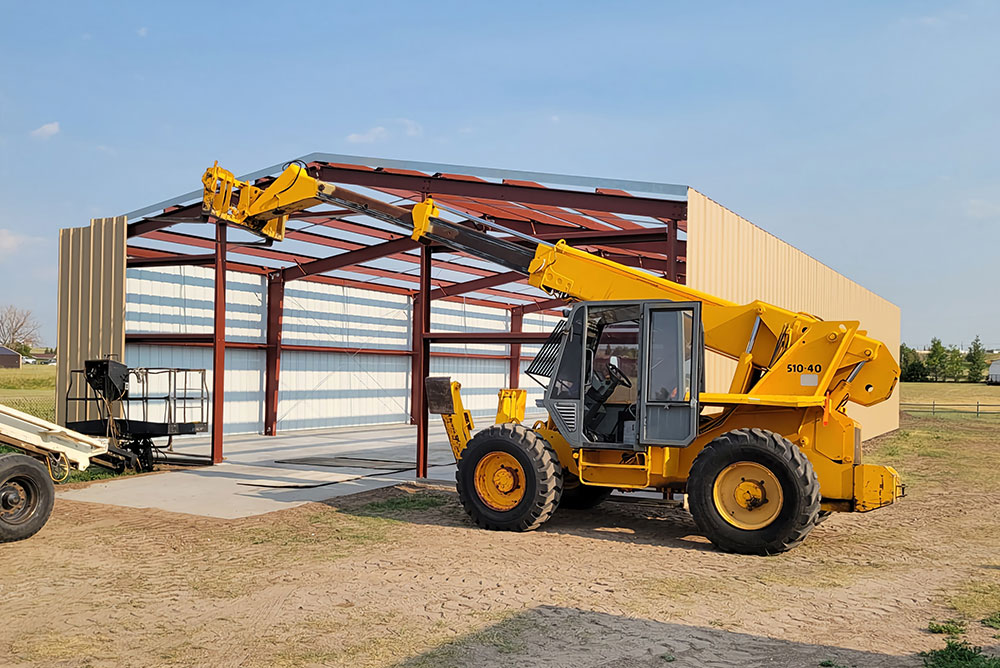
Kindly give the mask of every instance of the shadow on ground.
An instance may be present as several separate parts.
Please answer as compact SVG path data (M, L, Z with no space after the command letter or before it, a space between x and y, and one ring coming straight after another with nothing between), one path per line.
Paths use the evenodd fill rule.
M700 551L713 550L713 546L699 532L689 513L681 508L657 507L627 503L620 503L608 500L597 509L584 510L560 509L536 532L542 534L550 533L639 545L665 546ZM366 493L329 499L325 503L344 513L363 515L382 514L378 508L389 501L388 515L396 519L413 524L472 528L476 526L464 511L455 492L442 489L428 490L402 485L395 488L380 490L373 495ZM405 502L393 507L392 500L408 498L423 499L438 499L436 503L417 503L410 513Z
M913 655L900 656L886 653L861 651L832 646L794 642L716 629L653 621L564 607L540 606L515 615L477 632L459 638L397 664L397 668L438 668L468 666L501 666L564 668L649 668L656 667L721 668L766 666L770 668L805 668L823 666L839 666L843 668L905 668L923 665L920 657Z

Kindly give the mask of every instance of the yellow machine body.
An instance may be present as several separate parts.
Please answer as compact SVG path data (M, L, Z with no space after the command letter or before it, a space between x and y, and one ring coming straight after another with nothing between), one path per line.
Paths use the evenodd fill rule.
M580 301L602 301L619 299L682 300L701 302L705 348L733 358L738 364L728 393L700 393L701 406L717 408L717 414L704 420L696 439L686 447L649 446L645 452L626 452L604 449L571 448L550 418L533 428L555 448L563 467L588 485L637 490L648 488L682 491L695 458L706 445L722 434L742 427L765 429L787 438L807 455L820 483L824 511L868 511L888 505L904 492L900 478L894 468L861 463L860 428L845 412L848 401L868 406L889 398L899 378L899 367L883 343L867 336L856 321L824 321L805 313L797 313L760 301L740 305L595 256L562 243L539 248L528 280L536 287L573 296ZM514 390L501 389L496 423L523 421L524 411L511 406ZM468 440L451 443L459 457ZM764 367L763 373L754 383L752 371Z

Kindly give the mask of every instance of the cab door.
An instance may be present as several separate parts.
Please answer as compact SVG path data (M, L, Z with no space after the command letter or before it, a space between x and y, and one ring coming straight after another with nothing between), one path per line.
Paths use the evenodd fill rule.
M575 449L583 445L582 424L586 378L587 344L587 323L588 309L586 304L576 304L570 312L564 332L562 346L543 403L565 440Z
M699 392L701 388L703 357L701 306L699 302L650 301L643 304L639 404L639 442L643 445L688 446L697 435L699 415Z

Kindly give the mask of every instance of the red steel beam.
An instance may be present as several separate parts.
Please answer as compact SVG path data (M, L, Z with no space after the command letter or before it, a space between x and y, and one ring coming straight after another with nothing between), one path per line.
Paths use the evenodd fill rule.
M139 237L154 231L160 230L182 222L190 221L196 218L202 219L202 203L166 208L163 213L156 216L144 219L127 225L127 238Z
M215 259L215 253L195 255L187 254L166 254L156 257L131 257L126 259L126 266L142 268L174 266L203 266L214 265Z
M568 306L568 302L563 299L556 298L516 307L525 314L541 311L545 311L556 308Z
M305 265L321 259L316 257L277 251L266 247L248 246L234 246L232 252L299 265ZM175 232L152 232L146 238L195 247L210 247L214 245L212 241L203 237ZM342 267L342 270L402 281L412 286L411 277L400 272L354 264L350 267ZM508 301L514 299L518 300L533 301L534 297L493 289L483 289L482 293L499 297ZM438 279L432 279L439 287L451 286L454 282ZM504 308L504 305L484 303L488 306ZM413 294L414 289L407 287L405 294ZM378 289L373 283L367 289ZM275 268L270 271L285 271L280 268ZM339 255L327 259L334 261ZM290 272L295 270L289 267Z
M273 436L277 435L277 418L283 319L285 282L278 277L273 276L268 279L268 288L266 308L267 321L266 332L265 387L264 428L265 435Z
M213 334L126 334L126 344L194 347L203 348L213 346ZM281 353L289 351L356 355L357 354L411 357L414 353L409 349L365 348L281 343L280 348ZM431 351L429 355L433 358L467 358L501 360L509 360L509 355L457 352ZM267 350L267 344L262 342L242 342L226 341L226 349Z
M461 283L457 283L437 288L430 293L430 299L435 300L482 290L495 286L523 280L525 276L519 272L512 271L498 274L494 274L478 279ZM531 295L524 295L525 300L535 299Z
M406 237L371 246L367 246L326 258L316 260L283 269L280 273L282 280L289 281L331 271L355 266L361 263L385 257L402 251L411 249L419 245L418 242Z
M537 204L583 210L676 219L686 217L686 202L634 196L626 197L617 195L527 186L509 182L499 183L463 180L425 175L417 173L401 173L385 170L376 171L364 168L326 163L314 163L310 166L317 172L321 180L344 184L401 189L420 193L447 194L527 204Z
M413 290L403 287L372 283L351 279L320 275L304 278L303 281L351 287L395 294L406 295L412 294ZM186 257L194 257L181 254L174 254L159 250L130 246L127 250L128 255L139 258L153 258L176 257L182 259ZM274 268L257 265L227 261L226 266L229 271L257 274L271 274L279 270ZM478 299L477 304L493 307L504 308L504 304Z
M306 282L314 282L332 285L336 285L380 292L411 296L415 290L402 287L373 283L352 279L321 275L315 275L300 279ZM177 258L180 264L185 264L184 260L188 257L198 257L181 254L175 254L155 249L131 246L126 250L130 258ZM443 301L456 302L501 309L508 309L511 305L509 301L503 302L458 296L442 297ZM227 261L226 266L228 271L268 275L275 273L278 269L257 265ZM517 293L505 293L503 298L508 299L516 295L521 298L529 301L535 297L521 295ZM168 265L174 263L170 261Z
M549 335L545 332L505 332L501 331L493 332L428 332L423 335L424 341L434 344L501 344L524 343L538 343L546 341Z
M214 282L213 371L211 451L213 464L221 463L223 459L223 438L225 387L225 345L226 323L226 277L227 225L222 222L216 222L216 238Z

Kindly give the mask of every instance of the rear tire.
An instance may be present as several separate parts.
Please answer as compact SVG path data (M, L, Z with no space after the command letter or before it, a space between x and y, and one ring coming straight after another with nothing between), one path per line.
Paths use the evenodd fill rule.
M562 468L555 452L547 441L535 432L519 424L507 423L486 428L473 437L462 454L456 475L457 490L464 508L472 520L482 528L493 530L528 531L536 529L551 517L559 503L562 491Z
M563 475L563 489L559 507L564 508L586 510L594 508L606 500L613 493L613 488L588 485L581 482L578 477L564 470Z
M690 511L696 523L709 540L722 551L766 555L787 551L801 542L816 524L820 508L820 485L811 464L799 448L778 434L760 429L738 429L721 435L706 446L696 458L691 468L687 487Z
M54 502L54 485L45 467L31 456L13 453L0 455L0 543L11 542L28 538L38 532L46 523L51 513Z

